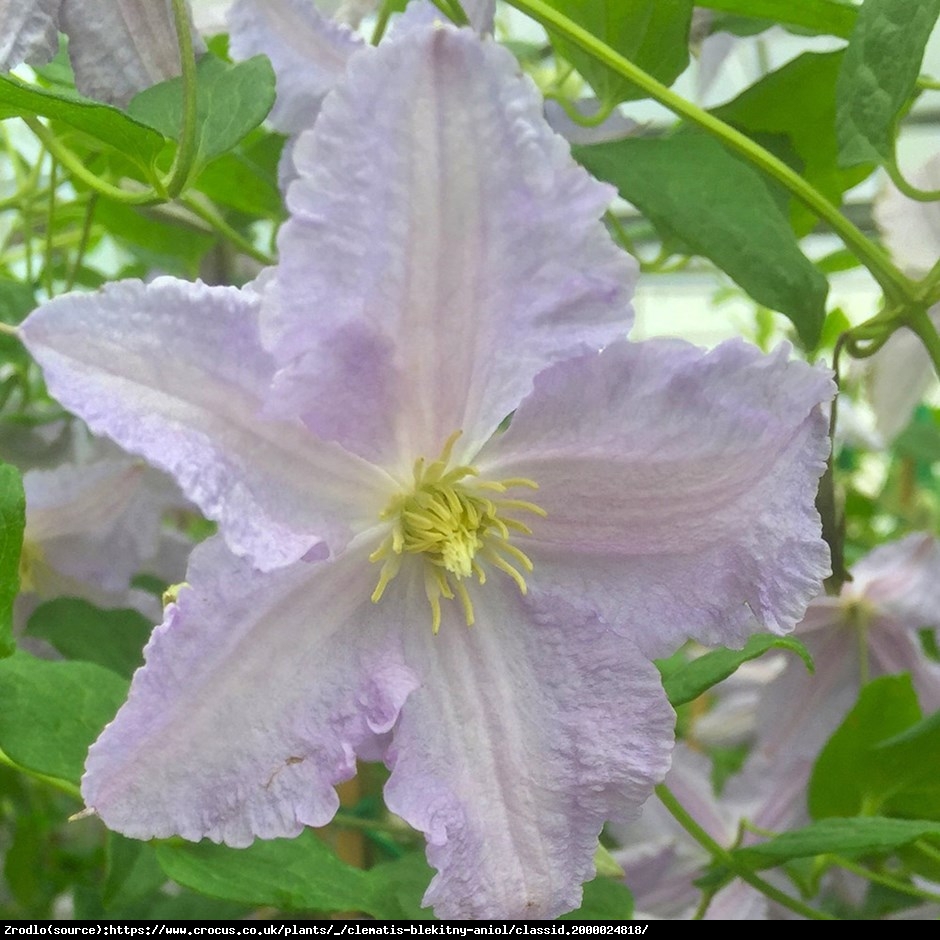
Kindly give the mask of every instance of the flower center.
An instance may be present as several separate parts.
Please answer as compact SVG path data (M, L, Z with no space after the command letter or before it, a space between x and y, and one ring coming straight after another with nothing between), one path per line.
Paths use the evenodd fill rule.
M427 465L423 456L414 463L414 486L393 498L379 518L392 522L389 533L369 560L384 563L371 601L378 603L388 585L399 573L405 553L423 555L425 589L432 614L432 631L439 632L441 616L440 599L460 599L468 626L474 623L473 605L464 581L474 576L481 585L486 581L484 561L501 570L514 580L524 595L527 589L524 574L534 570L530 558L509 540L513 532L531 535L531 529L509 513L526 512L545 517L547 513L536 503L504 496L510 489L521 487L537 489L537 483L527 478L515 478L498 481L478 480L475 467L461 465L448 469L453 447L461 432L457 431L449 437L438 459Z

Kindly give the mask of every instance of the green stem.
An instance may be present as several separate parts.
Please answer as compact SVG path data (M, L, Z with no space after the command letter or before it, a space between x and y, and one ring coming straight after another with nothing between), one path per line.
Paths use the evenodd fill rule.
M145 205L163 201L163 197L152 190L146 190L138 192L131 192L115 186L101 179L88 170L77 156L58 140L36 117L29 115L21 115L22 119L51 155L74 176L94 191L115 201L130 205Z
M905 325L920 338L931 359L935 371L940 377L940 337L930 318L923 307L917 306L912 306L906 312L904 319Z
M52 268L53 254L53 236L55 219L57 176L58 164L53 156L50 161L50 183L47 202L47 209L43 279L45 283L47 297L52 298L54 289Z
M391 0L385 0L378 13L374 29L370 40L372 45L378 45L386 31L391 14Z
M665 807L689 834L712 855L713 859L730 869L737 876L765 895L788 909L809 919L818 920L835 920L833 916L810 907L799 900L791 897L755 874L752 870L738 864L732 854L709 835L689 814L664 783L655 788L656 794Z
M840 867L869 881L882 885L900 893L904 893L928 902L940 902L940 894L921 889L916 886L890 876L874 872L866 868L840 856L828 856L832 861Z
M582 127L591 128L597 127L604 123L612 114L615 106L614 104L607 102L602 103L596 113L592 115L586 115L579 111L575 103L565 96L554 92L545 92L545 98L557 101L572 122Z
M74 287L80 269L89 244L93 219L98 199L97 193L91 192L85 210L80 242L66 283L66 291L71 291Z
M784 186L813 212L826 222L869 270L890 298L901 301L911 297L913 290L912 282L896 268L882 249L869 239L817 190L786 164L742 133L680 96L542 0L508 0L509 4L539 22L550 31L562 36L617 74L639 87L651 97L679 116L706 130Z
M416 838L415 833L397 824L357 816L351 813L340 810L335 814L332 824L342 828L347 828L370 832L380 832L392 836L398 841L409 842L414 842Z
M68 781L46 775L22 766L13 760L4 752L0 749L0 763L5 765L18 772L25 774L54 788L68 795L81 802L82 798L79 788Z
M940 200L940 190L922 190L910 183L902 174L895 160L893 159L886 163L885 167L892 182L899 191L910 199L921 202L931 202Z
M276 263L276 259L260 250L226 222L219 213L199 200L189 196L184 196L179 200L182 204L237 248L244 254L256 260L263 265L270 266Z
M196 147L197 92L196 77L196 65L186 0L172 0L174 20L179 47L183 97L183 110L177 150L169 176L165 183L168 198L174 199L182 192L186 185L193 167Z
M432 0L435 6L456 25L461 26L465 26L469 25L469 20L459 0Z
M931 306L938 299L934 294L938 284L940 284L940 258L927 274L918 284L922 298L927 306Z

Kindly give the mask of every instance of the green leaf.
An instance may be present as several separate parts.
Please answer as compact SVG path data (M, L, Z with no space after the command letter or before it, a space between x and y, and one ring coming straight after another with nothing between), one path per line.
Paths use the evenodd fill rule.
M11 656L15 648L12 630L13 622L13 605L20 586L19 569L25 523L25 497L19 472L12 466L0 463L0 658Z
M250 215L255 219L259 217L275 219L283 216L284 208L280 192L275 181L244 156L235 152L225 154L209 163L192 185L216 203Z
M824 747L814 767L809 786L809 809L814 818L878 814L940 819L940 720L933 718L922 721L919 706L909 675L880 677L864 687L855 706Z
M102 610L84 600L76 598L57 598L38 607L29 620L26 633L46 640L67 659L96 663L128 679L143 662L142 650L152 630L152 624L138 611L130 609Z
M30 285L17 281L4 278L0 278L0 321L7 324L14 325L19 324L22 320L36 305L35 294L33 289Z
M63 93L58 93L31 86L9 76L0 76L0 119L18 116L37 115L59 121L92 137L126 156L147 173L165 144L163 135L115 108Z
M547 0L548 4L663 83L669 85L684 71L689 61L688 46L693 0ZM646 96L644 92L597 61L593 56L561 38L552 36L554 48L576 68L592 87L600 101L609 104Z
M410 920L435 920L434 914L430 908L422 907L422 899L435 873L427 862L423 851L415 851L407 854L393 861L381 864L370 870L368 874L377 895L387 899L387 903L396 905L402 911L398 916Z
M843 51L822 54L805 53L750 87L731 102L715 110L714 114L760 142L787 163L791 154L797 158L794 168L835 205L841 204L843 193L866 177L873 167L867 166L848 171L839 165L836 132L835 88L841 65ZM801 235L808 234L816 225L817 217L797 199L791 197L790 214L794 229ZM782 136L788 146L778 148L773 140L776 135Z
M664 687L671 704L675 707L692 701L716 684L734 673L743 663L757 658L772 649L784 649L795 653L801 657L809 671L813 672L813 663L810 655L802 643L794 638L760 634L751 637L742 650L720 649L714 650L665 674L663 678Z
M664 238L679 240L693 252L708 258L736 281L756 302L785 314L794 324L803 342L810 348L816 346L824 319L828 282L804 255L774 193L757 172L709 136L691 129L661 140L630 139L573 149L575 155L595 176L615 184L623 197L638 207L653 222Z
M775 866L792 859L825 854L835 854L850 858L873 854L890 853L925 836L940 835L940 823L934 821L897 819L878 817L854 817L825 819L800 829L784 833L764 843L733 851L735 858L754 870Z
M161 844L157 846L157 858L165 873L177 883L214 898L237 901L255 906L264 905L291 911L328 911L351 910L361 911L381 919L402 916L398 905L381 898L375 890L369 873L350 866L338 859L331 849L312 832L306 831L296 839L257 841L246 849L235 849L206 842L195 844Z
M23 770L78 785L88 748L108 721L112 719L127 693L127 683L110 671L91 663L42 660L20 651L0 662L0 749Z
M927 41L940 13L940 0L867 0L859 9L857 21L846 50L837 85L837 126L841 162L845 167L867 162L889 162L894 158L894 123L914 92Z
M598 877L584 885L582 903L578 909L562 916L558 919L562 921L580 920L601 920L610 921L629 920L633 915L633 895L624 883L602 877Z
M708 9L750 17L766 19L789 26L793 26L813 32L848 38L855 24L858 9L854 4L837 0L744 0L698 0L697 5Z
M194 162L197 167L230 150L252 130L261 124L274 104L275 78L269 59L259 56L231 65L211 55L205 55L197 64L197 137ZM156 129L168 138L178 139L182 118L182 84L180 78L174 78L145 90L133 98L128 107L128 112L139 121Z
M101 200L97 205L95 215L96 222L104 226L113 237L126 243L132 252L149 267L161 269L166 272L189 278L197 276L201 259L214 243L214 235L197 230L153 209L126 206L109 200Z

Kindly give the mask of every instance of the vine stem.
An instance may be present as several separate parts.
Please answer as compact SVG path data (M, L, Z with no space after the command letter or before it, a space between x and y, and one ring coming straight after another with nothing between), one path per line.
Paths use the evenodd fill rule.
M179 200L186 208L234 245L239 251L266 266L273 266L277 260L259 249L228 224L217 211L190 195L185 195Z
M891 181L902 194L913 200L920 202L931 202L940 200L940 190L923 190L910 183L904 176L896 161L896 157L885 163L885 168Z
M196 80L196 65L188 12L185 0L172 0L174 21L179 48L183 98L183 110L177 152L168 178L165 184L168 198L172 199L179 195L185 187L192 169L196 147L197 91Z
M935 903L940 902L940 894L922 889L890 876L872 871L841 856L833 855L831 859L836 865L864 879L884 886L896 891L907 894L925 901Z
M797 914L812 920L835 920L836 918L829 914L811 907L792 897L758 876L751 870L738 864L731 852L716 841L695 821L665 784L660 784L655 789L656 794L665 807L688 833L711 854L713 858L733 871L735 875L771 899Z
M152 190L145 190L138 192L132 192L113 185L100 178L87 169L78 157L62 144L54 134L35 116L23 114L21 118L56 161L64 167L75 177L87 185L90 189L115 201L131 205L146 205L162 201L162 197Z
M614 72L641 88L651 97L679 116L697 125L716 137L785 187L819 217L827 222L844 243L871 272L889 298L899 301L910 300L914 291L913 284L890 260L886 253L869 239L816 189L782 161L731 126L677 94L573 21L556 10L543 0L508 0L509 4L580 48Z

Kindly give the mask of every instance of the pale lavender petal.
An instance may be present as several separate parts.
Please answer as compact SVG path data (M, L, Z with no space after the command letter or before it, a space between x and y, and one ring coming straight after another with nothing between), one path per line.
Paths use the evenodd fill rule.
M921 340L907 329L900 329L892 335L881 349L865 362L864 371L866 388L878 430L885 440L892 441L908 424L916 408L936 378L932 362ZM935 327L940 327L940 305L935 305L927 311Z
M737 880L720 890L711 901L703 920L718 920L723 921L736 920L765 920L769 918L767 897L755 888L743 881Z
M49 60L58 48L58 32L57 21L62 0L0 0L0 71L6 71L24 62L39 64Z
M171 506L182 506L185 502L169 481L132 456L111 456L86 465L69 463L52 470L32 470L23 475L28 508L25 539L40 551L43 562L64 577L110 592L127 591L132 576L140 571L145 561L155 556L160 542L163 516Z
M270 58L277 77L277 99L269 117L273 126L284 133L293 134L312 126L325 96L344 76L350 56L367 48L362 40L347 28L329 20L318 11L310 0L236 0L229 14L230 50L234 58L243 60L262 53Z
M910 275L918 278L923 277L940 258L940 203L916 201L905 196L889 182L876 201L874 208L875 219L881 231L885 244L895 261ZM917 187L927 190L940 190L940 154L936 154L925 164L910 175L910 182Z
M885 620L884 627L912 631L925 627L940 628L940 541L929 535L921 533L910 535L896 542L879 546L858 562L852 569L853 579L846 587L846 596L860 597L875 607L879 620Z
M136 838L180 836L194 841L204 837L236 846L248 845L254 837L296 836L304 827L327 824L339 804L333 785L354 775L357 753L374 748L374 739L390 730L416 680L402 664L398 642L385 624L400 622L404 614L390 597L380 608L369 601L376 574L366 557L373 546L360 544L332 561L297 564L265 575L230 554L216 538L195 549L186 586L145 649L146 665L136 673L127 702L90 751L82 784L83 796L110 828Z
M881 675L893 675L904 672L910 673L922 712L929 715L940 708L940 664L926 657L917 633L907 633L888 627L884 624L874 624L870 630L868 638L869 666L871 678Z
M770 357L737 340L707 352L675 340L643 343L616 343L600 354L573 359L545 371L536 381L536 390L519 408L508 431L486 448L475 462L484 478L526 477L541 487L532 497L549 515L532 523L534 536L517 540L536 565L528 584L535 593L577 596L598 611L616 630L629 631L648 655L665 655L690 636L708 644L740 644L760 625L777 633L793 628L828 572L828 552L813 501L828 451L827 421L818 406L834 393L829 372L788 360L785 346Z
M81 415L91 428L170 473L207 516L218 521L233 551L250 555L259 567L270 568L297 560L322 538L338 551L356 529L373 522L388 500L390 481L381 471L332 445L319 442L300 425L258 419L272 370L269 356L258 346L256 318L257 296L250 291L212 287L161 278L146 286L138 282L115 282L99 293L63 295L35 311L22 326L23 339L44 370L51 391L66 407Z
M477 622L469 629L450 603L437 637L428 629L407 630L404 639L407 660L422 682L405 703L387 759L394 770L386 789L387 806L427 835L429 862L439 871L423 900L442 918L550 918L579 905L581 882L592 877L598 836L604 819L630 819L668 769L674 718L654 668L631 644L605 631L595 618L562 603L549 612L529 605L512 586L500 587L495 580L473 594Z
M613 193L574 164L566 143L545 124L538 95L508 52L465 31L444 27L415 30L350 62L347 80L329 97L313 131L301 136L293 155L300 177L289 187L288 203L293 215L281 231L278 301L263 311L264 336L282 367L277 386L283 408L304 418L317 433L363 455L405 468L421 453L432 457L458 427L465 432L455 457L474 452L530 389L533 376L547 364L578 349L596 348L628 328L634 264L612 244L599 220Z
M69 37L69 50L78 89L92 98L123 105L138 91L180 74L180 55L170 0L62 0L61 28ZM196 52L201 52L203 47L198 35L193 35Z

